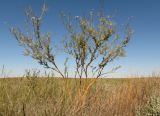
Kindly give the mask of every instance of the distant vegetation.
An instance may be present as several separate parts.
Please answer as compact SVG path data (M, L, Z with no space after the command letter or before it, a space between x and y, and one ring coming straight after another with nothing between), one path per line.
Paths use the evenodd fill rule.
M78 85L80 80L76 79L48 78L37 78L36 74L34 77L30 75L25 78L4 78L0 79L0 116L160 116L160 78L153 77L151 78L144 78L122 79L99 79L93 84L95 86L89 87L90 83L95 79L82 79L83 86Z

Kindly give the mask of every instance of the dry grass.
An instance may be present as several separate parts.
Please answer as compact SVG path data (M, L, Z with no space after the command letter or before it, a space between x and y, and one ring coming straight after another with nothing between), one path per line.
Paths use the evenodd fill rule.
M146 78L124 79L98 79L95 83L93 79L83 80L83 86L79 86L79 79L69 79L47 78L37 78L32 77L28 78L24 78L0 79L0 116L129 116L150 115L143 112L150 112L146 109L146 105L152 96L156 96L156 98L160 98L160 78L153 77L151 78ZM153 116L160 116L160 110L154 114L153 112Z

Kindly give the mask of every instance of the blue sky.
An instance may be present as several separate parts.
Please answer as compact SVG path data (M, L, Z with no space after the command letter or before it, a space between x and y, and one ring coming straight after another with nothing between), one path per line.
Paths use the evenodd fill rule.
M134 30L134 34L131 41L126 49L127 55L125 58L121 58L117 60L113 65L122 65L122 68L112 75L121 77L126 75L137 74L137 73L142 74L149 74L155 71L160 71L160 12L159 14L160 9L159 4L160 6L160 0L104 0L104 10L107 15L115 14L114 20L119 24L122 24L127 22L128 17L134 16L133 17L131 24ZM25 20L24 9L31 5L37 14L42 5L44 0L1 0L0 3L0 70L3 65L5 65L7 72L11 75L18 75L23 74L25 69L30 69L34 68L43 69L37 62L28 57L23 56L23 50L18 44L9 30L9 27L15 27L13 26L23 27ZM91 10L96 11L100 10L99 0L46 0L49 10L45 18L44 24L43 26L45 31L52 31L53 39L58 40L62 38L65 34L64 31L65 29L62 23L59 13L63 11L67 13L71 13L73 15L82 15L80 16L86 15ZM59 57L57 62L61 62L64 57Z

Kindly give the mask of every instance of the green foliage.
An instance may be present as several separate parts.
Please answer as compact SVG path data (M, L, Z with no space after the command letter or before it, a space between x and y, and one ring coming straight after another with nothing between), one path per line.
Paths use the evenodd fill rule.
M64 23L68 32L68 38L65 38L64 43L64 50L65 52L73 57L76 63L76 70L77 72L75 76L81 77L84 76L87 78L89 74L88 73L89 69L90 70L95 73L92 73L92 75L90 71L90 76L93 77L97 78L105 74L103 70L108 64L109 63L115 60L116 58L124 56L125 53L124 48L128 43L130 39L132 34L132 30L128 27L126 27L127 32L126 34L126 38L122 39L118 38L118 35L116 31L116 26L113 22L111 18L103 16L93 16L93 14L90 14L88 18L79 16L74 20L68 16L62 14L63 20ZM96 61L99 60L99 62Z
M58 73L61 77L65 78L69 76L68 68L67 63L68 59L66 56L72 56L72 60L74 60L74 67L75 76L80 78L84 77L88 78L88 76L98 78L107 73L103 72L105 67L111 62L115 60L116 58L124 56L125 53L124 48L128 43L132 35L132 31L129 27L129 25L126 26L126 34L125 32L126 38L122 39L118 37L118 33L116 31L116 26L110 17L102 16L95 16L91 12L87 17L89 18L77 16L73 22L72 17L62 15L64 24L68 32L66 40L62 43L64 44L58 43L60 46L64 46L64 51L66 59L64 65L65 63L65 69L63 70L59 67L56 61L56 52L55 45L51 46L51 35L48 31L46 34L43 34L41 28L43 21L44 16L46 12L47 7L44 5L41 12L40 16L35 15L31 8L26 10L27 21L29 25L30 23L33 28L29 30L34 33L25 33L18 28L12 28L11 31L22 47L23 45L25 55L30 56L37 61L46 68L52 69L54 71ZM113 69L118 69L117 67ZM77 26L75 29L75 25Z
M140 116L160 116L160 95L156 96L152 95L154 96L152 96L148 99L146 104L140 106L140 107L137 112L137 115Z

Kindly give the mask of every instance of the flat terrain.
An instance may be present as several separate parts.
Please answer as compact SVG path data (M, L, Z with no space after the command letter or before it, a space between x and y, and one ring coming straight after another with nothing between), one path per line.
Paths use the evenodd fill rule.
M82 84L83 85L79 85L79 79L75 79L41 78L30 77L26 78L6 78L0 79L0 116L151 116L149 115L156 116L160 116L160 78L156 77L144 78L116 79L99 79L95 81L94 79L83 79Z

